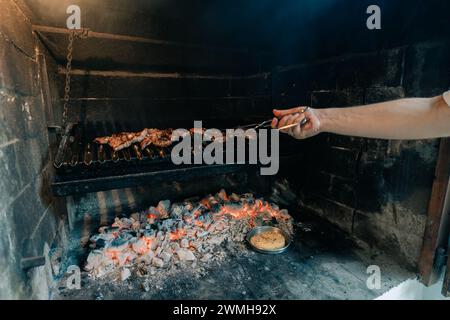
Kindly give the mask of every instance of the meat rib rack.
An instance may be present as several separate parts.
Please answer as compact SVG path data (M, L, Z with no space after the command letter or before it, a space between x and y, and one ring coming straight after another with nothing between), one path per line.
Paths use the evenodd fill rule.
M204 177L247 170L250 166L241 164L197 165L174 165L170 159L171 147L165 148L148 147L142 150L139 145L135 144L128 148L115 152L107 145L100 145L93 142L94 137L105 135L106 132L111 132L111 124L106 123L89 123L85 125L69 123L61 139L54 162L56 174L52 184L52 192L58 196L63 196L139 186L167 181L179 181L191 179L197 177Z

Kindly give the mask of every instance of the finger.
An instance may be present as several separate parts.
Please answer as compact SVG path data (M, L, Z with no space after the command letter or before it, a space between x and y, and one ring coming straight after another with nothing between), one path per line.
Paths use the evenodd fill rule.
M293 123L297 123L300 124L303 120L304 119L306 118L306 115L303 113L299 114L296 114L294 118L293 119Z
M297 138L302 138L303 136L303 129L299 126L297 126L293 128L293 136Z
M311 121L308 122L302 126L303 131L308 131L313 129L314 127L314 123Z
M282 110L274 109L273 112L275 116L279 118L287 115L296 113L300 113L303 111L305 107L301 106L299 107L292 108L290 109Z
M283 126L279 125L279 128L289 127L288 128L282 129L280 129L281 131L288 130L285 132L290 132L292 133L293 128L300 123L301 119L304 119L304 115L302 114L294 114L284 117L288 120L286 120L284 125Z
M297 127L291 127L293 128L289 128L288 131L289 131L288 134L293 137L295 137L294 129Z
M271 128L277 128L278 120L278 118L273 118L271 125Z
M296 115L292 115L288 121L286 122L286 126L287 126L293 125L294 126L287 129L293 130L297 125L299 125L302 120L303 118L304 120L304 115L302 114L294 114Z
M290 123L290 119L294 116L291 115L287 115L289 116L285 116L279 121L278 128L281 128L285 126ZM281 129L279 130L285 133L287 133L287 130L285 129Z

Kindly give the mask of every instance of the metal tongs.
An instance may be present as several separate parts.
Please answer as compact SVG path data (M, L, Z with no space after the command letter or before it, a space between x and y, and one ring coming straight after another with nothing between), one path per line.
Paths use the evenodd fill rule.
M260 123L250 124L242 126L239 126L238 129L248 129L252 128L256 130L257 129L267 128L271 128L271 125L272 119L270 119L264 121ZM308 123L310 119L304 118L299 123L295 123L278 128L275 128L275 130L283 130L291 128L300 125L300 127L302 127ZM308 106L303 109L303 110L298 113L302 114L305 113L309 108L309 106Z

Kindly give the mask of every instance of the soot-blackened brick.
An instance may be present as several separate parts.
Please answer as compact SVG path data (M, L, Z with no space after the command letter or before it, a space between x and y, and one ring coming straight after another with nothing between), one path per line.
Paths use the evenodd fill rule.
M340 227L340 228L348 233L352 233L353 215L353 209L326 198L309 192L305 192L302 200L305 206L309 209L315 212L320 216Z
M317 171L304 172L303 179L306 183L304 184L308 191L315 193L324 197L329 197L330 193L330 187L331 177L328 173Z
M242 79L236 79L230 80L230 84L232 88L231 95L244 96L267 96L271 95L272 91L271 84L271 75L272 74L268 73L263 74L251 77L247 77ZM241 86L242 90L238 92L234 92L233 88L237 86Z
M417 96L426 97L440 94L450 88L450 41L444 42L437 42L420 44L409 47L406 52L405 65L404 85L407 96Z
M371 160L367 159L367 154L363 154L358 167L358 172L356 186L355 190L356 208L363 211L374 212L379 211L382 205L388 201L387 187L385 181L385 170L382 159L376 160Z
M336 69L337 87L339 89L359 87L380 86L399 86L401 82L402 72L403 49L394 49L378 52L380 53L373 53L354 55L342 58L337 63Z
M360 150L365 144L365 140L364 138L349 136L330 134L329 137L329 142L330 146L340 148L356 150Z
M357 211L354 216L353 235L362 240L371 246L387 250L392 254L396 254L398 258L401 257L401 245L398 239L393 232L388 231L385 224L379 222L378 216L371 215L367 215L363 213Z
M341 203L349 207L354 208L355 206L355 180L346 179L336 176L331 176L331 180L329 194L330 192L329 198L339 203Z
M311 106L317 108L343 107L361 105L363 102L363 89L352 89L350 90L339 91L331 90L327 90L315 91L311 93Z
M317 167L322 170L328 173L351 179L355 178L357 166L358 156L359 152L356 150L340 148L332 147L324 149L322 154L320 155L320 159L317 159Z

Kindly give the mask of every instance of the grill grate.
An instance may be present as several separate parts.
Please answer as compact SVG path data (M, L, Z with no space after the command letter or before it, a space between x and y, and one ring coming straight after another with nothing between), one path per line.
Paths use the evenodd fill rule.
M101 166L104 167L113 166L118 167L135 163L143 164L148 163L166 162L169 161L172 147L164 148L160 148L152 146L142 149L138 144L134 144L128 148L123 149L116 152L108 146L93 142L94 137L99 135L86 134L86 129L76 124L72 124L68 129L66 136L62 139L54 165L59 173L70 173L77 172L81 174L87 173L94 168Z
M114 132L129 131L134 130L125 130L119 125L113 125L109 123L88 123L85 127L78 124L69 124L61 140L54 163L56 170L56 176L52 184L52 192L58 196L65 196L73 194L92 192L131 187L161 181L168 181L190 179L195 177L249 170L250 166L239 164L207 165L174 165L170 158L172 147L160 148L152 146L142 149L138 144L134 144L128 148L115 152L109 146L98 144L92 141L95 137L107 135ZM191 150L193 158L195 151Z

